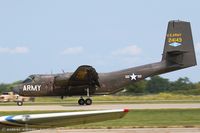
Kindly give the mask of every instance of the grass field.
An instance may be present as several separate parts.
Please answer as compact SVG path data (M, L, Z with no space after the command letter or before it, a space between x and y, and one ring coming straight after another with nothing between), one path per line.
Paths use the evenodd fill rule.
M165 93L161 93L159 94L151 95L133 96L116 96L111 95L101 96L95 96L91 98L95 101L127 101L147 101L152 100L150 101L156 100L154 101L163 100L179 100L192 101L190 100L196 101L194 100L200 101L200 96L196 95L191 95L175 94ZM76 101L80 98L78 97L69 97L65 98L62 100L58 97L38 97L37 99L36 97L36 102L67 102L71 102Z
M121 103L125 104L132 103L200 103L200 96L196 95L189 95L177 94L165 93L161 93L159 94L151 95L133 96L118 96L114 95L98 96L94 96L92 97L94 105L95 104L100 104L104 103L109 104L115 104ZM60 97L36 97L36 98L35 102L28 102L24 103L24 106L29 105L47 105L64 104L68 104L72 105L77 104L79 97L67 97L62 100ZM0 103L0 106L12 105L16 105L16 103L12 102L7 102L5 103Z
M163 110L165 109L160 109L158 110L133 110L122 119L96 123L83 125L75 126L72 127L75 128L117 128L122 127L127 128L146 127L200 127L200 109L169 109Z
M65 128L127 128L146 127L200 127L200 109L155 109L153 110L131 110L125 117L121 119L108 121L95 123L82 125L67 127ZM0 115L12 115L21 114L40 113L45 113L43 112L35 111L33 112L28 111L24 112L0 112ZM49 112L50 111L45 111L45 112Z

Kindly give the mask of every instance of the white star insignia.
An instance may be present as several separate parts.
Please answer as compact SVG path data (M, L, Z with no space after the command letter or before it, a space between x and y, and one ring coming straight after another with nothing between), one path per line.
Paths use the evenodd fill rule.
M133 73L129 75L125 75L125 78L128 79L133 80L137 80L137 78L142 78L142 75L136 75Z
M133 73L134 74L130 75L131 80L136 80L137 77L138 76Z

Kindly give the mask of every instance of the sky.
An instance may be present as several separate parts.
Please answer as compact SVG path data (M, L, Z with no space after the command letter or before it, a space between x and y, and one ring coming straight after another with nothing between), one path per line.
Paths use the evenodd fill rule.
M200 1L194 0L187 1L181 0L166 0L168 1L155 0L83 0L0 0L0 71L0 83L10 83L18 80L22 80L32 74L39 74L62 73L63 69L66 72L72 72L76 70L78 66L86 64L91 65L99 72L107 72L157 62L161 60L168 20L181 20L191 22L194 43L196 49L197 63L200 62L200 19L199 10ZM198 64L197 66L174 72L161 75L162 77L167 78L173 81L181 77L187 77L193 82L200 82L200 70Z

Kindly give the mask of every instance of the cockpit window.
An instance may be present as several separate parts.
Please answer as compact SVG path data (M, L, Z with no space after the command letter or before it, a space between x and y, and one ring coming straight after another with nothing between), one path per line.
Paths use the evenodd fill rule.
M33 79L34 81L34 76L32 75L30 76L22 82L24 83L28 83L32 82Z

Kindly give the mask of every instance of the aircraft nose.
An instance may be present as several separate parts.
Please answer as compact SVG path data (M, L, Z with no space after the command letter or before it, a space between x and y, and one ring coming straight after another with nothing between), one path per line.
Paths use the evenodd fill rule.
M14 93L19 94L20 93L20 89L19 85L18 85L14 87L13 90Z

